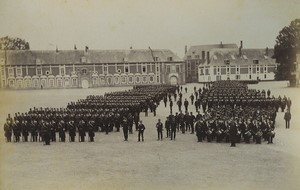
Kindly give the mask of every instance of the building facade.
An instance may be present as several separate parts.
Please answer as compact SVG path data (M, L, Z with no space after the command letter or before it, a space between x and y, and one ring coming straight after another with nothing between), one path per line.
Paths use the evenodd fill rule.
M154 50L150 49L137 50L133 49L127 50L87 50L39 51L22 50L18 51L0 51L0 88L21 89L56 88L86 88L106 86L136 85L165 84L185 84L185 71L184 62L170 50Z
M198 70L198 82L206 82L224 80L237 80L244 81L267 80L275 80L275 72L277 68L277 65L275 61L272 57L274 51L271 49L242 49L242 41L240 48L219 48L211 49L208 54L208 59L203 64L199 65Z
M223 44L222 42L219 44L203 45L199 45L191 46L187 51L187 47L186 46L184 59L186 67L186 72L185 74L186 78L186 82L198 82L199 80L198 66L203 64L207 61L207 57L209 57L209 53L212 49L219 48L223 49L232 48L237 48L239 47L235 44Z

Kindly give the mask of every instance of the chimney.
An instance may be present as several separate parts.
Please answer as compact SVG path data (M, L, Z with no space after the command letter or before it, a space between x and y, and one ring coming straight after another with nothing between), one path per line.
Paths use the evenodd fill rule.
M210 62L210 53L211 52L207 51L207 64L211 63Z
M89 49L89 47L87 46L85 46L85 51L86 53Z
M57 45L56 48L56 52L59 52L58 49Z
M266 47L265 54L267 56L269 56L269 51L268 47Z
M76 43L74 46L74 50L77 50Z
M130 46L130 50L134 49L132 47L132 46Z
M185 47L185 55L187 52L187 44Z
M242 51L243 45L243 41L240 41L239 54L240 58L242 55Z
M220 44L220 48L223 48L223 45L221 40Z
M205 51L202 51L202 60L205 60Z

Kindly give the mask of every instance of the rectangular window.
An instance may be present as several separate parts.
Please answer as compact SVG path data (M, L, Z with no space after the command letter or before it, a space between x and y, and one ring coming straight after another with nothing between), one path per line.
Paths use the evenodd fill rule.
M170 73L171 69L170 71L170 65L166 65L166 69L167 73Z
M97 78L94 77L92 81L93 85L96 85L97 83Z
M176 72L179 73L180 71L180 65L176 65Z
M77 85L77 80L78 79L74 78L72 80L72 85L75 86Z
M152 63L149 64L150 68L150 72L152 73L153 71L152 67Z
M41 68L37 68L36 71L36 75L42 75L42 71Z
M257 72L259 72L259 66L257 66L256 69Z
M22 68L16 68L16 75L18 76L22 76Z
M237 66L236 71L237 72L239 72L239 68Z
M49 81L49 87L54 87L54 80L52 79L50 80Z
M173 65L171 67L171 72L175 72L176 71L176 67L177 66Z
M60 75L65 75L65 68L64 67L60 67Z
M252 77L253 76L249 75L249 79L252 79Z
M157 77L157 83L161 82L160 81L160 79L158 75Z
M156 72L159 72L160 70L160 68L158 64L156 67Z
M236 75L235 79L236 77L236 80L238 80L240 79L240 75Z
M129 67L127 66L125 66L125 73L129 73Z
M267 66L264 67L264 72L268 71L267 70Z
M14 77L14 69L12 68L8 68L8 73L9 77Z
M108 68L106 64L104 67L103 65L103 72L104 74L108 74Z
M3 78L5 74L4 71L3 67L1 67L1 75Z
M142 73L146 73L147 71L147 69L145 65L143 65L142 68Z
M195 56L196 59L200 59L200 56L198 55Z

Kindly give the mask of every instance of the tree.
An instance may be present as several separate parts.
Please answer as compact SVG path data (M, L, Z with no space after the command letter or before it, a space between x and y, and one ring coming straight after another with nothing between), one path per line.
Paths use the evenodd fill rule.
M274 49L274 54L273 58L275 58L277 63L279 63L277 70L275 74L275 79L278 80L290 80L290 82L294 81L294 78L292 74L295 68L294 63L296 60L296 54L300 52L300 19L296 19L291 22L289 26L284 27L279 33L279 34L276 39L276 43Z
M18 38L12 38L7 36L5 37L0 38L0 50L29 50L30 48L29 43L22 39Z

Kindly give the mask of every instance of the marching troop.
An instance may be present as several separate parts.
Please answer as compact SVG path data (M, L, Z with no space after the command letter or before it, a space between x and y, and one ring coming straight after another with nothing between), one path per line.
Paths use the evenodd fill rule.
M138 133L138 141L144 141L144 132L146 128L140 118L140 113L144 112L147 117L150 110L156 117L156 109L159 104L163 100L165 108L169 102L170 114L163 123L160 118L156 124L157 134L157 140L163 140L163 131L166 130L166 137L175 140L176 136L176 132L185 133L188 131L192 134L196 134L198 143L204 140L208 142L231 142L231 146L235 146L235 143L249 143L254 142L260 145L263 140L272 143L275 136L275 124L277 112L287 110L284 117L286 121L287 128L289 128L291 102L290 98L282 97L275 98L270 91L249 89L247 85L243 83L232 81L218 81L211 83L206 83L203 88L195 88L190 97L183 100L183 90L182 86L159 85L155 86L136 86L132 90L107 93L102 96L89 95L86 99L81 99L76 102L70 102L66 108L32 108L26 113L16 113L13 117L8 115L4 128L6 138L7 142L11 142L13 137L13 142L25 141L23 142L31 141L35 142L42 141L48 146L51 140L54 143L58 132L58 141L66 142L66 133L68 133L69 141L74 142L78 133L78 142L85 142L88 135L88 141L93 142L95 137L95 132L103 132L107 134L113 131L119 131L122 127L124 136L124 141L128 141L128 133L133 133L133 126ZM189 111L189 106L195 106L196 113ZM174 103L178 106L179 112L174 113ZM188 91L186 87L184 90L187 95Z

